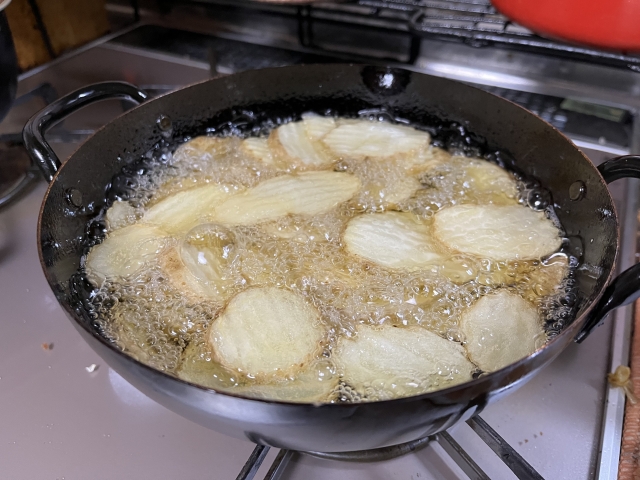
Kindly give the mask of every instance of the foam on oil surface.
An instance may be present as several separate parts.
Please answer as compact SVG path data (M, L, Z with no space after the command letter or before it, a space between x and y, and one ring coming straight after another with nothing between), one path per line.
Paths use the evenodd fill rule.
M464 203L484 203L505 204L518 202L553 213L532 190L540 191L521 179L515 197L495 189L474 190L466 172L467 159L450 156L446 151L432 147L430 168L409 171L401 161L383 162L339 159L329 168L357 176L364 186L358 195L330 211L310 217L290 215L265 223L248 226L224 226L233 242L234 259L219 265L219 275L236 280L218 300L202 299L181 293L166 277L158 263L152 262L127 281L107 281L94 291L93 300L102 332L121 348L140 360L161 370L189 379L190 364L200 368L215 363L205 340L208 328L232 296L250 286L276 286L298 292L317 308L327 332L327 346L319 351L312 368L314 378L320 383L336 376L335 367L331 361L331 348L338 336L353 336L359 324L419 325L453 341L463 341L458 322L461 313L480 297L498 288L506 288L536 305L550 335L556 334L570 317L572 280L565 265L576 261L559 252L546 261L500 262L442 251L443 260L432 268L414 271L387 269L347 253L342 242L342 234L349 220L360 213L393 210L413 212L424 224L430 225L436 212L444 207ZM169 162L136 179L136 187L128 193L129 201L142 216L146 206L190 186L213 182L248 187L282 173L287 169L262 162L241 149L239 137L196 140L181 146ZM214 388L229 389L254 385L256 380L217 365L201 383ZM388 189L407 175L415 177L421 185L410 197L391 204L384 202ZM375 399L341 382L323 401L351 402ZM398 384L411 385L411 379L397 378ZM179 248L184 239L174 239L175 246ZM394 396L390 390L382 398Z

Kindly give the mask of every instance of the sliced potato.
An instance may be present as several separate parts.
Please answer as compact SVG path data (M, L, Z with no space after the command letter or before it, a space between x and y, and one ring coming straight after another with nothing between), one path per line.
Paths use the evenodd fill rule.
M345 165L347 171L354 174L360 179L362 186L359 196L355 200L358 207L363 211L380 211L404 201L411 197L421 186L420 181L414 176L408 174L406 167L395 162L378 159L367 158L362 160L350 161Z
M109 230L112 231L134 223L137 218L137 210L126 201L115 201L107 211L105 217Z
M187 233L180 246L168 250L161 258L161 267L167 278L176 289L189 297L207 299L218 301L225 301L232 293L234 286L245 284L239 272L232 269L231 265L236 259L238 255L233 234L223 226L215 224L202 224L194 228Z
M339 204L351 198L360 188L360 181L352 175L344 173L322 171L301 173L296 175L283 175L264 181L253 188L230 198L215 209L215 220L222 223L234 225L244 225L258 223L275 219L289 214L313 215L328 211Z
M188 162L197 161L210 161L215 157L228 154L234 149L238 140L236 137L224 137L200 136L194 138L178 147L173 155L174 161L184 161Z
M229 186L217 184L208 184L176 193L155 204L146 211L142 219L143 223L157 226L171 234L185 233L195 226L202 222L204 217L213 213L215 207L237 191Z
M337 124L334 118L322 116L312 113L307 113L302 115L302 122L305 128L307 136L313 141L316 141L321 139L334 129L336 128Z
M459 344L445 339L421 327L396 327L385 324L381 326L360 325L354 339L340 337L331 357L342 374L342 380L361 394L368 400L378 400L419 394L444 388L471 380L475 366L466 358L464 348Z
M100 285L105 279L126 278L141 270L143 266L156 262L158 256L167 244L167 233L160 229L153 226L134 224L117 230L109 234L102 243L93 247L87 256L85 266L89 280L96 285Z
M362 120L357 122L342 124L326 135L322 140L335 154L345 157L387 157L428 148L430 141L430 134L410 127L375 121Z
M469 182L468 189L474 193L481 193L485 194L489 193L498 194L502 194L510 198L515 198L517 194L517 184L515 178L507 171L499 166L487 161L479 159L468 159L464 157L453 157L462 159L465 165L465 172Z
M408 176L399 179L391 183L387 188L382 191L382 199L389 204L396 204L410 198L421 186L420 182L414 177Z
M313 141L308 135L304 122L292 122L281 126L272 132L269 141L271 145L280 145L292 165L297 165L305 167L318 167L330 165L335 160L325 151L325 147L321 143Z
M433 250L429 229L426 225L420 223L410 214L394 212L376 214L367 214L354 217L348 224L343 237L346 248L348 252L389 268L419 269L434 265L442 257Z
M415 174L427 171L439 166L450 161L451 157L450 153L443 149L432 145L430 145L425 148L421 148L407 154L401 154L396 156L394 160L402 165L410 173Z
M528 279L527 284L530 288L526 298L531 301L535 301L540 297L551 295L559 292L563 281L567 276L569 272L569 261L567 256L562 253L557 253L546 259L534 270L527 275Z
M541 320L535 307L516 294L512 294L504 290L479 298L461 317L460 328L465 338L465 347L471 360L487 373L497 370L528 356L536 350L536 343L544 334Z
M274 375L284 376L295 374L303 369L318 351L324 334L319 322L320 318L317 310L300 295L292 292L274 287L267 288L251 288L235 296L229 303L225 310L212 325L208 339L218 361L226 367L256 378Z
M338 383L338 377L334 375L322 375L325 371L318 369L313 365L297 374L293 380L274 378L268 383L258 383L240 382L234 374L213 360L205 353L199 352L199 347L191 343L185 350L179 367L176 373L181 378L187 381L226 392L254 398L303 403L326 402L330 400L331 394Z
M269 147L267 138L250 137L242 141L240 148L244 153L257 160L267 165L274 165L274 157Z
M557 250L561 244L560 231L544 214L520 205L499 206L493 205L457 205L440 210L435 216L434 225L434 234L442 243L454 250L464 253L499 261L528 260L538 259Z
M221 299L217 288L210 288L205 282L201 282L190 270L181 259L180 250L177 246L168 249L160 256L159 261L160 267L166 278L174 288L192 300L198 300L207 299L217 301Z

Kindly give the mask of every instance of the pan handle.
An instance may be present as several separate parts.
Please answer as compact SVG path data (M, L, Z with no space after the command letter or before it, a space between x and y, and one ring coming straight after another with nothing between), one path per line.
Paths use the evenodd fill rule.
M44 137L47 130L74 112L88 105L102 100L113 99L120 99L139 104L149 98L147 93L128 83L122 82L103 82L80 88L55 101L33 116L26 124L23 130L23 138L25 146L32 160L41 170L46 180L50 183L62 164Z
M608 313L617 308L631 303L640 297L640 262L621 273L608 285L599 301L591 313L586 323L574 340L580 344L591 332L594 328L600 325ZM601 164L598 169L607 184L616 180L629 177L640 178L640 155L630 155L613 158Z

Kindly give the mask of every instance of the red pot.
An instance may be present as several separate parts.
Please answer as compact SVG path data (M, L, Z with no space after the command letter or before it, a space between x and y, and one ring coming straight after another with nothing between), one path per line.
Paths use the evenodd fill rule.
M611 50L640 52L640 0L492 0L493 5L503 14L515 22L526 27L539 34L574 43L578 43Z

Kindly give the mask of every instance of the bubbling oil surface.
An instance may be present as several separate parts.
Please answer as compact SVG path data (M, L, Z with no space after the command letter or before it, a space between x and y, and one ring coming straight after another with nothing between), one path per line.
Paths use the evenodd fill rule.
M397 378L393 385L371 386L370 393L358 392L342 381L330 354L339 336L354 336L360 324L410 326L420 326L454 342L464 342L459 326L460 315L479 298L501 287L517 294L537 307L549 337L561 330L571 311L571 275L566 263L575 266L575 261L560 252L545 260L501 262L441 250L442 260L429 268L414 270L388 269L347 252L341 238L349 220L365 212L400 211L411 212L428 227L438 209L462 203L495 204L521 203L553 213L550 205L528 205L532 189L525 179L520 179L515 197L501 191L474 191L464 170L467 160L432 146L430 154L433 165L425 170L409 172L398 159L364 160L337 158L327 169L350 173L360 178L363 188L354 198L324 213L312 216L290 215L256 225L200 225L184 236L167 239L167 247L183 251L187 244L194 256L214 247L224 253L225 261L217 265L216 276L225 280L218 296L205 299L180 289L168 279L159 262L153 260L129 279L108 279L91 294L98 325L104 335L130 355L158 369L208 387L242 393L248 388L252 395L278 399L280 389L295 388L296 376L274 379L268 390L251 377L217 364L206 339L208 329L234 295L252 286L276 286L300 293L317 308L328 337L306 373L306 387L316 382L318 389L332 382L338 386L329 389L320 402L351 402L391 398L399 384L403 395L426 390L410 378ZM241 138L227 136L201 149L197 139L182 146L167 162L138 177L128 199L139 219L151 205L183 189L210 183L226 184L239 188L250 188L262 181L296 169L263 162L241 149ZM420 183L415 193L395 203L384 202L387 187L410 175ZM442 378L445 385L449 372L443 367ZM438 380L429 389L438 389ZM542 345L548 338L539 338Z

